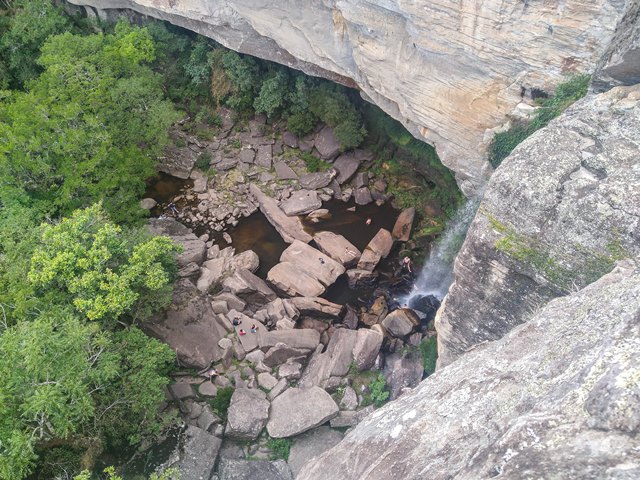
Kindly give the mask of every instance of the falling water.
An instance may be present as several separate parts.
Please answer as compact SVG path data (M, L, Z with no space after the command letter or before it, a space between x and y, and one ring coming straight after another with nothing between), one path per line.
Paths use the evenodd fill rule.
M400 304L410 304L414 298L431 295L435 296L438 300L442 300L453 280L453 261L464 240L466 233L478 207L480 201L474 200L468 200L456 213L447 226L444 232L438 241L432 248L428 259L421 271L411 292L400 300Z

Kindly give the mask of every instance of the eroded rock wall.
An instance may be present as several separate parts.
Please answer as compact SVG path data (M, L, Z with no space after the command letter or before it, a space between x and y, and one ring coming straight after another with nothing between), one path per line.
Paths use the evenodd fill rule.
M440 479L473 480L490 478L583 480L588 479L630 480L640 477L640 283L640 272L636 263L630 261L595 283L572 295L553 300L527 323L516 328L500 340L478 348L423 381L417 388L367 417L335 447L313 460L302 469L296 480L339 480Z
M640 86L614 88L606 93L591 96L576 103L560 117L519 145L496 171L489 183L483 200L455 262L455 280L436 319L439 340L440 366L444 366L475 345L500 338L510 329L531 317L538 308L553 298L576 290L607 272L618 258L640 255Z
M210 37L232 49L288 65L314 75L320 75L361 89L364 95L407 126L414 135L434 145L443 163L455 171L460 186L467 195L474 193L492 173L484 154L495 129L505 124L507 117L533 88L550 91L567 73L593 71L614 36L616 27L633 0L590 0L540 1L466 0L458 2L447 0L394 1L335 0L70 0L74 4L87 5L100 10L127 8L177 24Z

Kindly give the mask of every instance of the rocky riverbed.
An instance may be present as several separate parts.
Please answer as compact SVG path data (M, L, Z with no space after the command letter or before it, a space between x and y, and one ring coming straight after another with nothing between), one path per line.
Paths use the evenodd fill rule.
M222 126L208 140L198 139L178 127L172 132L175 140L159 170L183 181L173 193L166 185L148 190L154 196L141 201L156 216L148 222L152 233L167 235L184 248L177 258L179 269L172 307L164 314L144 327L175 349L180 368L168 390L165 408L180 414L184 424L178 448L166 463L180 466L183 480L207 478L215 471L222 478L292 478L307 461L339 442L345 430L356 425L383 401L370 386L384 377L391 400L417 385L423 377L423 360L418 347L423 339L433 334L428 328L439 304L425 300L414 310L394 304L388 280L379 281L379 267L397 246L409 241L415 214L414 209L393 210L384 180L367 173L374 156L368 149L342 153L332 130L320 125L313 135L300 139L258 117L237 125L231 111L221 110ZM248 218L265 218L282 243L275 251L276 260L265 269L259 254L236 243L232 236ZM365 291L367 298L354 308L328 299L328 290ZM288 463L275 460L274 439L283 439L292 448ZM353 228L339 228L338 221L365 210ZM308 172L309 156L317 159L322 171ZM349 206L333 219L335 201Z

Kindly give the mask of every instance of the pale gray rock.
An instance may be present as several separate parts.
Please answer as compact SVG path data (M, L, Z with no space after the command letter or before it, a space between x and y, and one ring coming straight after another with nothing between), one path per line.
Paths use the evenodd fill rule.
M409 240L414 219L415 215L415 208L411 207L402 210L395 223L392 232L392 236L394 240L401 241L405 242Z
M174 286L173 302L161 318L144 324L144 328L153 335L169 345L176 353L179 361L182 365L200 368L206 368L213 362L218 361L222 355L222 350L218 345L218 341L227 335L227 331L224 323L212 310L208 298L196 289L191 282L186 279L180 279Z
M553 298L564 295L593 281L611 269L615 259L640 255L640 175L637 152L640 147L640 86L618 88L580 100L547 126L521 143L496 171L489 184L482 202L455 263L455 279L436 319L440 354L439 365L446 365L475 345L498 339L515 326L531 317L534 312Z
M395 353L386 356L384 374L386 382L390 392L389 399L393 400L399 397L403 393L403 389L411 389L416 387L422 379L424 371L422 357L419 351L411 350L405 353Z
M284 363L290 359L304 357L308 356L312 349L304 349L291 347L284 343L277 343L276 345L269 349L264 357L263 363L271 368Z
M312 236L305 232L301 220L297 217L289 217L280 209L276 200L266 195L256 185L251 184L248 189L257 202L261 211L270 223L274 226L285 242L292 243L295 239L307 243L312 240Z
M183 400L196 397L192 387L189 383L176 383L172 384L168 387L170 395L176 400Z
M275 387L270 391L268 395L268 399L271 401L283 392L289 387L288 381L284 378L279 380Z
M253 273L259 269L259 259L257 254L251 250L247 250L239 254L231 257L223 256L205 261L201 268L201 273L197 283L197 288L205 293L212 287L219 285L226 278L234 273L236 269L240 268L248 270Z
M348 181L356 172L360 165L361 161L357 159L354 153L348 153L344 154L337 158L333 166L338 173L336 180L339 185L341 185Z
M209 381L206 381L199 385L198 390L199 394L206 397L215 397L217 394L218 388L213 383Z
M293 148L297 148L298 146L298 140L296 136L291 132L287 131L285 131L282 136L282 142L287 146Z
M339 407L343 410L355 410L358 405L358 400L357 395L354 389L349 386L344 388L344 393L340 401Z
M274 170L275 168L276 175L279 180L290 180L298 179L297 175L285 162L281 161L277 161L274 165Z
M182 457L177 465L181 475L181 480L195 480L210 479L222 441L221 439L211 434L200 428L189 425L183 435L183 450Z
M282 343L292 348L303 349L310 351L315 349L318 345L320 341L320 335L316 330L310 329L295 329L289 330L268 331L259 335L259 345L261 349L265 350L271 347L275 347L277 344ZM267 357L265 357L265 362L267 361Z
M357 188L354 192L354 197L356 204L361 206L369 204L373 201L370 190L366 187Z
M392 335L396 337L403 337L409 334L420 323L419 318L411 309L405 308L397 309L387 315L381 322L382 326Z
M271 169L272 163L272 156L273 158L272 149L272 145L257 145L257 150L255 158L255 164L264 168Z
M301 270L319 281L322 285L327 286L332 285L340 275L344 273L345 269L342 265L320 251L302 242L296 240L283 252L280 258L281 262L289 262L295 265ZM318 294L306 296L318 296Z
M316 232L313 238L316 244L321 251L347 268L355 266L358 262L361 256L361 252L350 242L344 236L327 231Z
M335 416L340 411L331 396L318 386L307 389L293 388L288 389L273 400L267 424L267 431L272 438L280 438L291 437L307 431L326 422Z
M249 305L260 306L274 300L277 296L268 286L264 281L247 270L243 269L237 269L232 276L227 278L223 283L224 288L228 291L244 301Z
M308 189L313 190L325 187L329 185L334 176L331 172L316 172L314 173L310 173L303 175L299 179L300 183L302 187Z
M288 216L293 216L306 214L319 208L322 206L322 202L318 196L317 192L314 190L306 190L305 189L294 191L289 198L281 202L279 206L284 213Z
M239 311L243 311L246 306L246 302L245 302L233 294L228 292L223 292L213 297L213 301L224 301L227 305L229 309L233 309Z
M365 248L357 265L357 269L372 271L381 259L386 258L392 248L393 240L390 231L381 228L378 232Z
M342 306L319 297L295 297L288 300L297 310L301 314L313 317L337 319L340 315L342 310Z
M336 330L331 337L325 352L316 351L306 368L299 384L304 387L321 386L332 376L343 376L347 374L353 358L353 352L357 336L357 331L344 328L341 328Z
M330 127L325 125L315 138L315 146L322 159L331 160L338 156L340 152L340 144L333 131Z
M283 460L270 461L266 460L252 460L225 458L221 458L219 469L220 480L294 480L287 463Z
M358 411L346 410L340 411L337 416L331 419L330 424L331 428L342 428L353 427L357 425L365 418L374 411L373 405L370 405Z
M265 372L257 374L257 379L259 386L264 388L270 390L277 384L278 380L269 373Z
M249 148L246 148L242 149L239 155L239 160L243 163L250 163L248 164L254 163L254 161L256 153L253 149Z
M325 287L312 275L306 272L297 265L290 262L280 262L270 269L267 275L267 280L279 291L288 296L317 296L324 293Z
M498 477L516 479L557 477L572 480L588 478L632 479L640 472L638 427L640 416L639 388L640 348L637 339L640 334L640 273L637 264L628 263L589 286L568 296L551 301L526 323L515 328L499 340L476 348L422 382L417 388L369 415L338 445L305 466L298 476L299 480L322 479L381 480L391 478L399 471L408 479L424 478L425 471L432 478L454 478L464 480Z
M306 219L315 223L325 220L331 219L332 216L328 209L322 208L313 211L306 216Z
M340 442L343 437L342 433L325 426L321 426L294 438L288 459L288 463L294 476L296 476L302 467L313 458L328 450Z
M173 241L182 246L183 251L177 255L177 262L179 267L184 267L190 263L193 262L199 265L205 260L206 250L205 242L201 240L189 229L177 221L171 218L153 218L148 220L148 228L153 235L162 235L170 237Z
M278 369L278 377L283 378L289 380L295 380L300 379L302 372L302 365L297 362L288 362L281 365Z
M154 208L157 204L157 201L152 198L145 198L140 201L140 208L144 209L145 210L150 210Z
M377 331L370 329L358 329L356 339L353 349L353 360L359 372L372 368L380 351L384 337Z
M224 434L230 438L241 440L255 440L264 427L269 415L269 403L264 392L258 389L236 388L231 398L227 416L227 423Z

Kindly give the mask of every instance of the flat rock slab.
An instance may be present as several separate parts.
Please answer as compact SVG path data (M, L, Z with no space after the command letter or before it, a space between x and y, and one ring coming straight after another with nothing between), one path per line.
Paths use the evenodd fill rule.
M327 231L322 231L314 234L314 240L320 251L328 255L333 259L340 263L344 266L348 268L356 265L361 257L361 252L350 242L344 236Z
M173 301L161 320L146 323L143 327L153 335L169 345L176 353L181 365L198 368L205 368L222 357L222 350L218 345L218 341L224 337L227 333L223 320L214 313L209 300L207 296L198 291L188 279L180 279L174 286Z
M360 187L355 190L354 194L354 198L357 205L363 206L368 204L372 202L373 200L370 190L366 187Z
M415 208L411 207L403 210L398 217L394 225L392 232L392 236L394 240L402 241L404 242L409 240L412 227L415 216Z
M315 278L307 273L298 266L290 262L280 262L270 269L267 275L267 279L273 286L284 294L292 297L299 296L317 296L324 293L325 287Z
M361 161L357 159L353 153L347 153L349 154L344 154L337 158L333 166L336 171L338 171L338 174L336 178L337 182L341 185L348 181L356 172L360 165Z
M357 330L357 335L355 344L353 348L353 359L359 372L372 368L379 353L384 337L382 334L377 331L363 328Z
M231 438L242 440L255 440L265 426L269 413L269 403L264 392L259 389L236 388L234 391L229 405L225 435Z
M285 242L290 243L296 240L306 243L312 240L312 236L305 232L301 220L297 217L289 217L280 209L276 200L263 193L256 185L251 184L248 189L257 202L261 211L270 223L274 226Z
M338 414L339 408L330 395L320 387L313 387L308 389L292 388L287 390L273 400L267 424L267 431L272 438L284 438L294 436L309 430L326 422Z
M258 145L255 160L255 164L264 168L271 169L273 153L272 152L272 145Z
M275 162L274 167L278 180L289 180L298 179L297 175L286 163L282 161L277 161L279 162Z
M333 129L326 125L317 135L315 139L315 147L322 158L326 160L334 159L340 152L340 143L334 134Z
M183 247L183 252L177 255L176 259L179 267L183 267L192 262L200 265L206 258L206 244L201 240L189 229L177 221L171 218L153 218L148 220L148 228L153 235L162 235L167 236Z
M316 279L324 286L328 286L333 284L339 276L345 272L345 268L340 264L322 252L300 241L294 241L282 254L280 258L281 262L289 262L299 267L299 269Z
M289 454L288 463L294 476L298 474L302 467L313 458L328 450L340 442L344 435L340 432L325 426L321 426L295 438Z
M309 173L301 176L299 179L301 186L307 189L311 189L312 190L327 187L331 182L335 175L335 172L317 172L313 173Z
M390 251L393 244L393 239L390 232L385 229L380 229L373 239L369 243L365 248L359 261L357 267L358 269L372 271L382 258L386 258Z
M239 157L240 162L249 164L253 163L255 158L256 153L253 149L247 148L246 148L241 150Z
M306 190L305 189L294 191L289 198L280 203L280 207L287 216L301 215L306 214L318 209L322 206L322 202L315 190Z
M295 358L306 357L312 351L309 349L297 348L291 347L283 343L279 343L267 351L263 359L263 363L267 366L272 368L278 365L280 365L286 362L290 359Z
M294 480L287 463L283 460L272 461L262 460L249 460L241 459L221 458L219 466L219 480Z
M190 425L187 428L184 434L184 439L183 456L178 464L181 480L196 480L207 479L211 476L222 441L221 439L210 434L204 430Z
M289 300L301 314L313 317L322 317L336 319L340 316L342 310L342 306L319 297L297 297L289 299Z
M264 350L275 346L281 343L293 348L310 350L315 350L320 341L320 333L313 329L292 329L288 330L275 330L262 333L259 336L259 347Z

